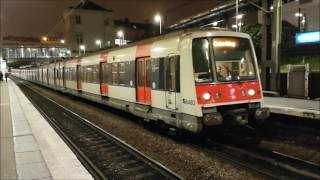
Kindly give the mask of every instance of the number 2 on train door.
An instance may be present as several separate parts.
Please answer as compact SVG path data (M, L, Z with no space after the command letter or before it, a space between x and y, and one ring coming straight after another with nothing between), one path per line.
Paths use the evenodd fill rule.
M137 101L138 103L147 104L151 104L151 91L150 82L151 62L149 57L145 57L147 58L138 58L136 62L136 74L137 86L136 93Z

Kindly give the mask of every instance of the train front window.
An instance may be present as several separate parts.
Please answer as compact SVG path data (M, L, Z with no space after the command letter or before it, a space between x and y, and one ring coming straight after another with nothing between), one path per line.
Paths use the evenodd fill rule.
M212 41L213 49L213 53L215 64L217 80L220 81L231 81L248 80L256 78L256 74L254 66L254 60L250 43L249 39L241 38L222 38L213 38Z
M195 83L207 82L211 82L212 80L212 74L210 66L211 66L210 60L209 47L209 40L204 38L200 38L198 39L194 39L192 43L192 53L194 72Z

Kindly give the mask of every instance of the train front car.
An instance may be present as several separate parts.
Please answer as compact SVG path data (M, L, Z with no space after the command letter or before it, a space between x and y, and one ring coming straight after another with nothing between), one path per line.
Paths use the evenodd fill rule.
M255 52L249 35L241 33L229 32L208 32L194 33L190 39L192 43L191 52L196 99L198 108L201 108L202 120L204 126L204 130L210 130L219 128L229 132L238 129L244 129L252 131L256 127L264 121L269 115L268 109L262 107L263 96ZM185 99L184 103L193 102Z

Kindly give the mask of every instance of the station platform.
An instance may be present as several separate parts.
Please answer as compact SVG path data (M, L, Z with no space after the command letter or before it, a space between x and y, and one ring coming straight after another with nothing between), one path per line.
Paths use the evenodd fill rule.
M264 106L270 108L271 113L281 114L286 115L301 117L305 118L314 119L320 120L320 101L311 100L299 99L292 98L274 97L264 97Z
M19 179L23 180L30 179L48 180L53 179L73 179L86 179L94 179L77 158L76 156L47 122L16 85L14 82L9 79L8 82L0 82L0 89L1 95L0 99L1 115L1 134L0 155L1 153L0 179L6 180L13 179Z

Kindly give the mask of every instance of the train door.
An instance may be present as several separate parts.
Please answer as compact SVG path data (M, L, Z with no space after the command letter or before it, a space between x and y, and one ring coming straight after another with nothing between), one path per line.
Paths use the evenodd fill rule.
M137 82L136 95L136 99L138 103L147 104L151 104L151 93L150 80L151 66L151 62L150 57L144 57L142 58L138 58L136 61L136 78Z
M101 62L100 65L100 91L102 96L107 96L108 94L108 63L106 62Z
M77 90L80 91L82 90L81 83L81 76L80 78L81 72L81 67L82 66L78 65L76 67L76 76L77 86Z
M177 106L177 94L180 90L179 73L179 60L178 56L170 56L165 62L165 79L166 99L166 107L169 109L176 110Z

